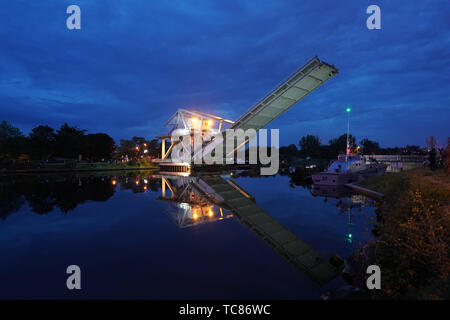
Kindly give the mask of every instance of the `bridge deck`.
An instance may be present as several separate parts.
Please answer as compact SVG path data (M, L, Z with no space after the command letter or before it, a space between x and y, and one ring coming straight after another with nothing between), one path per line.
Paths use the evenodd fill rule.
M250 128L258 130L264 127L309 94L338 73L338 71L335 67L323 62L316 56L304 66L298 70L279 86L265 97L237 120L232 127L234 129L242 129L246 130Z
M304 66L298 70L274 90L264 97L264 98L245 113L231 126L231 129L254 129L257 131L264 127L294 105L304 98L338 73L337 68L322 61L317 57L315 57ZM204 157L211 152L215 147L221 143L221 139L216 139L194 153L201 152ZM237 147L242 148L248 141Z

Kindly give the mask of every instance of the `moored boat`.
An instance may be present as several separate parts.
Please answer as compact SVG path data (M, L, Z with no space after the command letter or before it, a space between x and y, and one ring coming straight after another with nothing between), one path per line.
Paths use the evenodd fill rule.
M313 183L316 185L330 185L334 186L341 185L358 181L362 177L366 177L380 175L384 174L387 165L376 163L378 162L367 161L363 155L339 155L337 160L333 162L327 170L316 174L312 174Z

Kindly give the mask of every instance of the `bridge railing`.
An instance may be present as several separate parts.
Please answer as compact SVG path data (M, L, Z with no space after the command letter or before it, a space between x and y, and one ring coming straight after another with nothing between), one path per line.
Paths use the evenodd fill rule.
M394 161L401 162L423 162L424 160L424 156L422 155L365 155L366 160L367 159L374 159L380 162L390 162Z

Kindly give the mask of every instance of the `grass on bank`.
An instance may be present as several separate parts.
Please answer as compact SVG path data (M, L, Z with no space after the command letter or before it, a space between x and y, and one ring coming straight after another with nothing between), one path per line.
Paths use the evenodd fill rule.
M450 299L450 293L450 176L442 170L432 171L425 169L418 169L409 171L377 177L361 182L361 186L386 194L383 201L376 209L377 219L374 230L379 240L365 248L369 263L379 265L382 272L382 290L372 294L377 298L438 299Z
M98 162L90 163L80 162L80 163L75 160L66 160L59 162L53 163L49 163L38 161L17 161L13 163L12 162L4 165L3 167L10 171L16 171L14 170L23 171L31 170L48 171L56 171L60 170L64 171L71 170L102 170L109 169L107 170L116 169L120 170L123 169L130 169L153 168L157 168L157 166L153 163L144 158L139 161L132 160L128 162L124 163L118 162L119 163Z

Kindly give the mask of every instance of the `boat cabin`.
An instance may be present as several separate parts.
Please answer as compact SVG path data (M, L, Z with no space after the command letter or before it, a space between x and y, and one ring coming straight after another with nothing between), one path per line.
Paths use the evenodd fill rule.
M344 172L355 172L363 170L366 168L364 157L360 155L347 155L343 154L338 156L338 160L334 161L330 166L328 170L328 172L337 172L335 173Z

